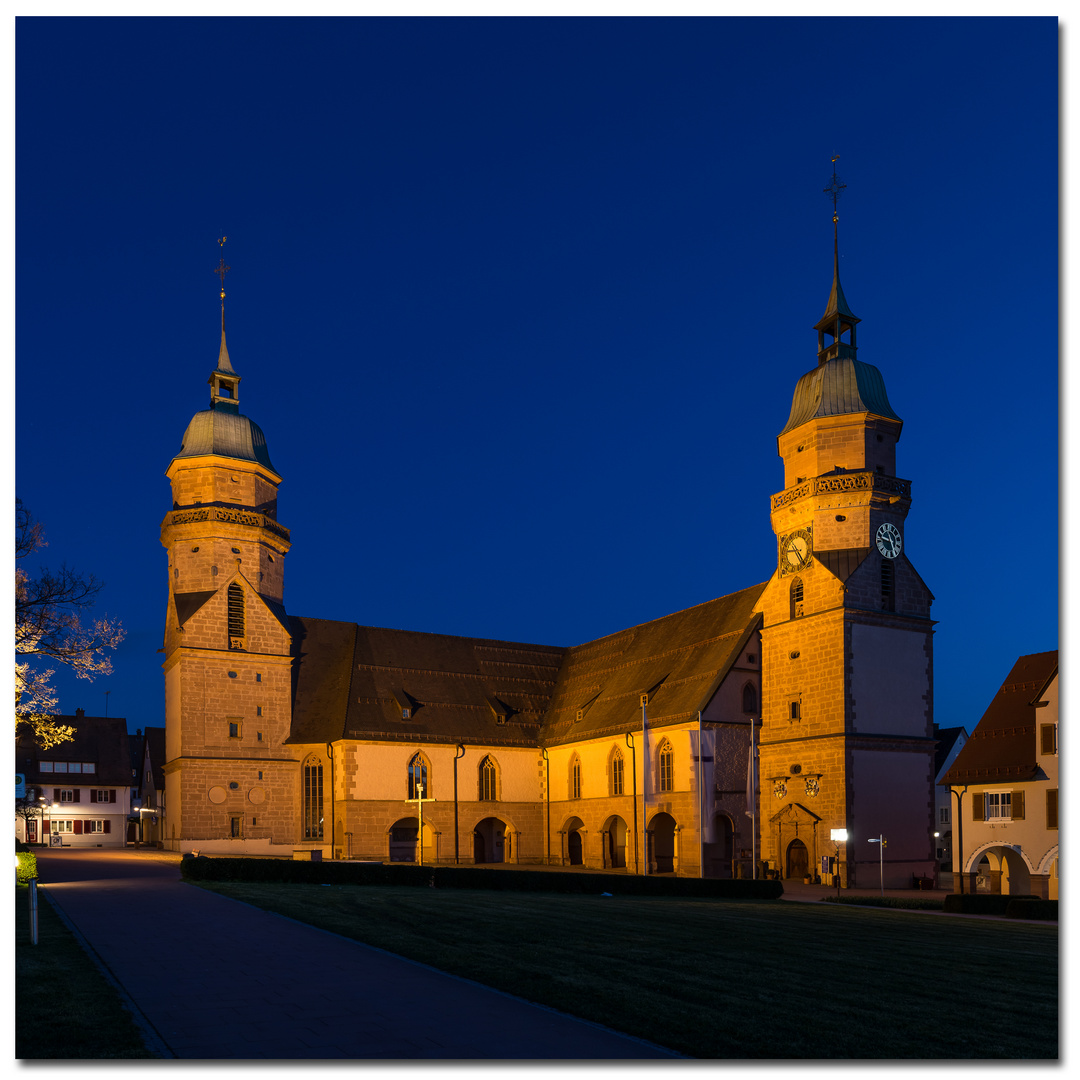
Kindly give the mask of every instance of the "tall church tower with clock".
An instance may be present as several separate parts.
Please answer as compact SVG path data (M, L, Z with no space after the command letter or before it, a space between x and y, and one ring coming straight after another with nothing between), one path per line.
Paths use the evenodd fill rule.
M786 877L823 872L823 857L838 857L844 885L878 884L880 864L887 885L910 887L912 877L933 874L932 596L909 559L903 533L911 499L911 482L897 476L896 449L903 423L890 404L880 371L857 357L857 323L840 284L834 200L834 276L826 310L818 324L817 365L796 383L789 419L778 437L778 452L784 463L784 489L771 497L771 523L777 538L777 568L762 596L762 722L759 754L761 851ZM829 838L839 828L847 831L848 841L837 843ZM868 840L886 838L884 852ZM841 188L834 172L831 195Z

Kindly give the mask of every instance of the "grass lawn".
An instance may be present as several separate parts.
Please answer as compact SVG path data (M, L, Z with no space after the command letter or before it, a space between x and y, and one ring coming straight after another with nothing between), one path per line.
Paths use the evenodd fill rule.
M206 883L202 887L393 952L701 1058L909 1059L1056 1058L1058 1054L1058 927L907 912L788 902L592 896L389 887ZM991 987L1007 987L1007 1009L997 1005Z
M28 885L16 886L15 965L16 989L16 1057L20 1059L68 1059L147 1058L156 1056L147 1050L137 1028L112 985L104 977L54 911L42 893L38 893L39 944L31 945L28 914Z

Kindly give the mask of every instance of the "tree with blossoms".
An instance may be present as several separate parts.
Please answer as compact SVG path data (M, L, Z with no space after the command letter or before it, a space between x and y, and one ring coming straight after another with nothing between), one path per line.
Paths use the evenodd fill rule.
M58 695L50 681L58 664L64 664L80 678L91 680L98 675L112 673L112 663L108 654L122 642L125 633L119 620L106 618L83 622L103 585L92 576L85 576L63 565L56 571L43 567L31 575L22 562L46 544L42 523L36 521L20 499L16 499L15 649L16 653L16 734L31 734L43 750L72 738L73 728L56 722Z

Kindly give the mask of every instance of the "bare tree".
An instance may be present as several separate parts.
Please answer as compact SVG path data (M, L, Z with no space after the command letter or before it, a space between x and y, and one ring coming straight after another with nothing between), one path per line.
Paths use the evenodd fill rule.
M16 499L16 579L15 583L16 731L29 729L43 749L72 738L73 728L56 723L54 712L59 700L50 680L56 669L39 665L58 663L68 666L79 678L92 679L98 674L111 674L112 663L107 654L123 640L124 632L118 619L99 619L83 627L82 616L91 607L103 584L92 576L83 576L63 564L57 572L42 567L33 577L18 563L46 544L41 523L36 521L20 499Z

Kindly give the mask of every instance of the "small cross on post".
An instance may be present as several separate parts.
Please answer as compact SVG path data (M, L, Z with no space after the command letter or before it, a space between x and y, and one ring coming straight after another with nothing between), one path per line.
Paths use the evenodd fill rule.
M231 268L224 263L223 256L219 261L219 266L213 272L219 277L221 284L221 298L223 301L225 297L224 286L224 281L225 275ZM219 245L222 249L228 237L224 236L218 240Z
M423 805L428 802L438 801L432 798L426 799L423 796L424 785L421 781L416 784L416 790L417 794L415 798L406 800L407 803L416 803L418 807L418 817L419 821L418 836L418 864L423 867Z

